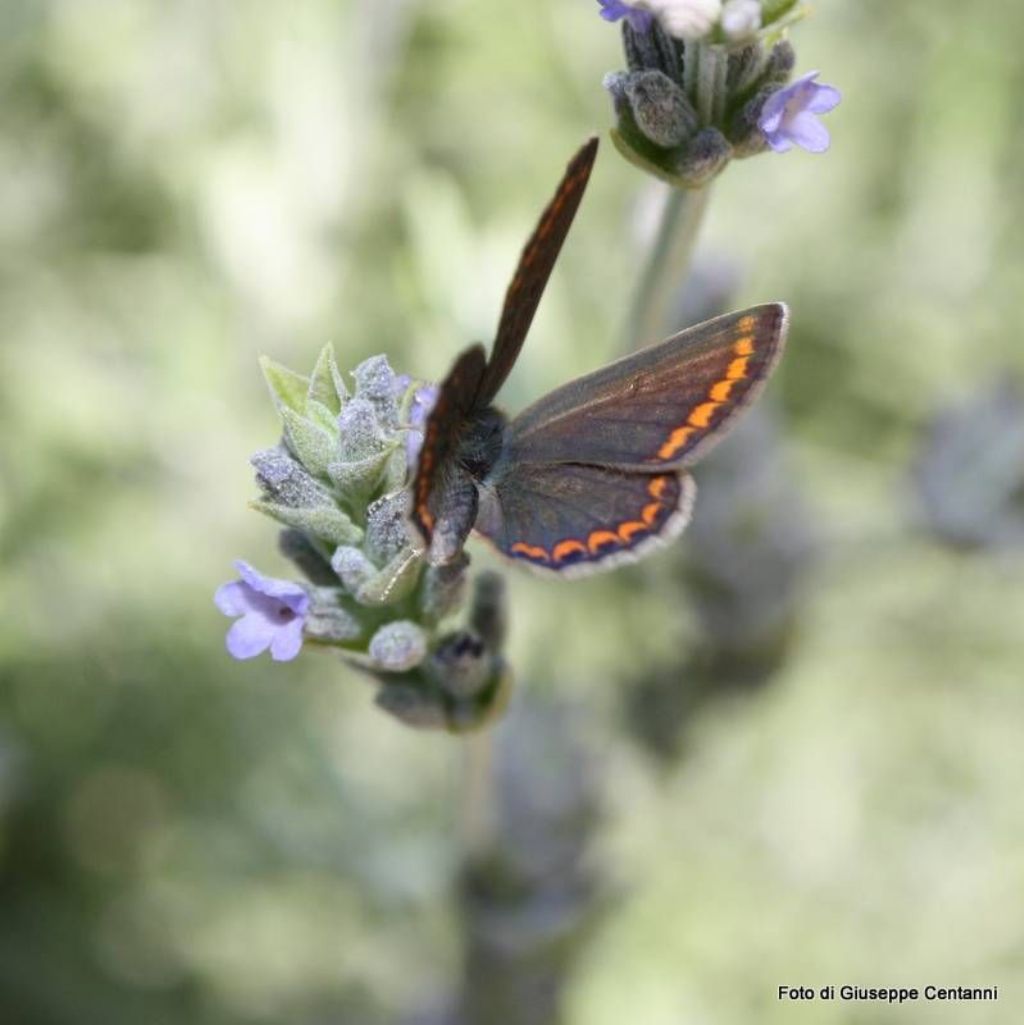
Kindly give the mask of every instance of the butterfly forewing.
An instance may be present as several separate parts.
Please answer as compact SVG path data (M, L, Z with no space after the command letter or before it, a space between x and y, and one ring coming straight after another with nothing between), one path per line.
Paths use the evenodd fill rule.
M546 208L524 250L506 296L490 361L479 344L465 351L440 386L437 401L427 421L413 485L412 522L425 541L430 543L447 495L465 495L464 471L455 464L460 442L475 419L487 409L515 363L556 260L582 198L596 155L598 140L594 137L579 150L567 167L556 193Z
M425 541L430 542L439 513L438 508L450 477L459 471L454 458L461 438L469 423L486 365L486 356L482 346L476 344L462 353L439 388L437 399L424 427L424 438L413 483L412 521Z
M531 324L550 275L574 218L587 184L597 152L598 140L593 138L581 148L570 162L556 193L543 213L521 256L516 272L507 291L492 353L477 400L479 406L485 406L493 400L514 365Z
M783 304L768 304L708 321L558 388L512 420L506 454L508 463L584 463L652 470L691 465L714 440L720 439L740 411L756 397L782 352L788 314Z

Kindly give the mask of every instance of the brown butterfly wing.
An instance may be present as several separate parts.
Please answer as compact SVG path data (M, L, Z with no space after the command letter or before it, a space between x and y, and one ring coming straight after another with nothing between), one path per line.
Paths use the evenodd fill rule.
M676 536L688 523L696 489L691 476L672 470L651 474L578 464L516 464L481 489L477 528L502 554L538 570L555 572L566 577L612 568L641 556L648 548Z
M437 399L424 427L424 437L413 482L411 520L425 541L430 543L441 510L442 498L451 488L451 476L459 471L455 458L459 443L469 425L486 367L486 356L482 345L474 345L461 354L440 386Z
M581 463L656 471L660 468L689 466L726 432L741 411L758 395L782 353L789 315L783 304L766 304L708 321L569 383L548 394L512 421L507 446L508 464Z
M592 137L571 160L561 182L525 248L506 296L490 361L479 344L463 352L440 387L438 399L427 421L413 487L412 521L428 545L431 541L440 516L445 513L446 496L458 495L458 507L470 504L462 500L468 496L464 470L455 463L458 446L474 416L489 406L516 361L557 258L582 198L596 155L598 140ZM461 524L447 524L452 537L461 532Z
M518 356L553 268L581 201L596 157L598 142L596 137L589 140L571 160L554 196L543 213L521 256L516 272L507 291L491 356L476 401L481 408L491 403L510 372Z

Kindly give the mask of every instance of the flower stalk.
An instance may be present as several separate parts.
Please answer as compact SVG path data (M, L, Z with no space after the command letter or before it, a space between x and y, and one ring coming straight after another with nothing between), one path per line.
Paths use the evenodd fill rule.
M711 185L695 190L670 189L666 197L656 237L638 285L628 325L628 348L634 350L656 341L680 327L676 314L683 287L689 275L694 252L707 208Z

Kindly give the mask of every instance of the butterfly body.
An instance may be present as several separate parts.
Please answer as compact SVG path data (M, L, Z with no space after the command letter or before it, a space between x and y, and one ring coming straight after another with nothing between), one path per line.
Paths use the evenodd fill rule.
M458 462L480 485L487 479L500 460L504 449L508 427L508 418L497 407L488 407L472 422L460 443L458 451Z
M688 522L697 488L687 469L717 440L758 393L781 355L789 315L781 303L766 304L706 322L561 386L510 420L492 402L513 364L584 189L596 151L594 139L576 155L527 246L508 293L491 357L478 344L463 352L441 385L438 400L428 420L413 489L412 522L429 546L432 562L455 559L473 526L505 556L543 572L571 576L614 567L677 535Z

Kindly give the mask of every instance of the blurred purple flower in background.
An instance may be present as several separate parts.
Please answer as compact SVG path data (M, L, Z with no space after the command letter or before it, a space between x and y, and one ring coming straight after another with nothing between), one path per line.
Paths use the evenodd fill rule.
M265 577L241 559L234 564L242 579L224 584L217 590L214 599L219 610L227 616L242 616L231 626L226 637L226 647L233 658L241 660L253 658L269 648L273 659L277 661L290 661L298 655L302 645L302 632L310 598L301 586L289 581Z
M839 104L842 94L835 88L813 82L820 72L812 71L768 97L758 120L758 125L772 149L778 152L787 152L794 144L810 152L819 153L829 149L830 137L828 131L816 116L831 110Z
M634 31L644 33L650 30L653 14L638 3L631 3L624 0L597 0L601 6L600 16L611 23L626 18Z

